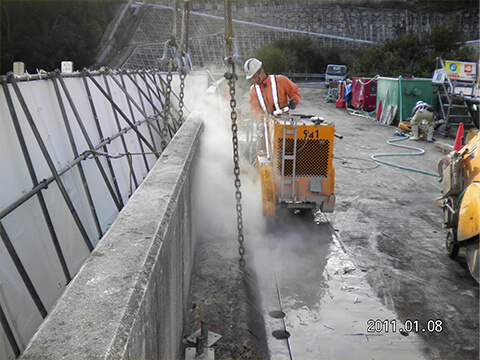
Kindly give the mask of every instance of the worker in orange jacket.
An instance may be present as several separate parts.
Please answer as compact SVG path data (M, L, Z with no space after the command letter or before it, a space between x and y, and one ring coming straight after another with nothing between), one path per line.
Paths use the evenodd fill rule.
M269 75L264 71L262 62L255 58L250 58L245 62L244 67L246 75L246 79L250 79L255 83L251 86L249 94L249 104L251 113L257 120L261 120L264 115L272 114L273 115L280 115L283 113L288 113L288 110L293 109L300 103L301 97L298 86L285 76L279 75Z

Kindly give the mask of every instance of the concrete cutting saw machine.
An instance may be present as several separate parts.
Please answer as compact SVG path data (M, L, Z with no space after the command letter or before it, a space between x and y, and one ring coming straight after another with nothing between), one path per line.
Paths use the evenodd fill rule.
M463 135L463 129L459 129L455 143L454 150L440 161L438 165L439 174L441 175L443 184L443 196L436 201L437 205L443 209L444 219L444 227L449 229L446 240L446 246L449 256L453 258L459 254L460 248L465 248L469 272L479 282L479 244L480 222L480 151L479 147L480 137L479 129L471 129L467 134L465 144L462 148L460 139Z
M255 163L261 180L263 212L266 217L274 217L280 208L304 211L310 209L314 211L333 212L335 203L334 183L335 173L332 160L333 156L334 137L342 137L336 133L334 125L319 117L302 115L281 115L279 116L265 116L263 122L263 131L261 151L257 153Z

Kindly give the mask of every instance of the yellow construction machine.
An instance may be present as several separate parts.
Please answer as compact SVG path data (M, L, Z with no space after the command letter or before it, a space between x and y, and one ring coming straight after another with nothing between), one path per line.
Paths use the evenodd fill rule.
M479 277L479 244L480 222L480 151L479 147L480 135L478 128L469 130L466 136L465 144L460 140L463 136L463 127L457 135L453 151L439 162L439 172L442 178L443 186L443 196L436 201L437 205L443 209L444 219L444 227L449 229L446 240L446 246L449 256L453 258L459 254L460 247L466 248L466 257L469 270L478 283Z
M282 115L278 116L265 116L261 127L263 131L261 151L257 152L254 163L260 175L262 194L263 212L266 217L274 217L281 207L302 212L310 209L314 211L333 212L335 201L334 185L335 173L332 160L333 156L334 137L342 137L335 133L335 126L319 117L306 115Z

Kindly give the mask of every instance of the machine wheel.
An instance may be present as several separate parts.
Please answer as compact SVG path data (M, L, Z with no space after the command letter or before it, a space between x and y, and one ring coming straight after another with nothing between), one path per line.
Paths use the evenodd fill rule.
M454 228L450 228L446 238L446 247L449 257L454 258L458 255L459 251L459 245L456 236L456 231Z
M479 268L479 241L478 235L471 239L466 242L467 256L467 263L471 274L478 283L480 275Z

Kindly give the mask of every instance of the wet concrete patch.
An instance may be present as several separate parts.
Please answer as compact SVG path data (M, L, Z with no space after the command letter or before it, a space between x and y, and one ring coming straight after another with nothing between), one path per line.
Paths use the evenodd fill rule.
M382 304L370 287L361 268L351 261L344 251L332 227L324 223L320 226L313 221L313 217L308 220L292 217L290 225L278 225L277 231L265 234L264 250L257 244L256 259L263 302L266 314L273 307L281 307L286 316L282 319L266 319L267 332L273 335L268 341L272 358L313 358L318 359L363 358L422 358L416 336L406 337L401 335L397 328L395 333L368 331L368 320L373 319L388 319L398 321L396 315ZM277 330L282 326L282 320L291 336L287 339L279 339ZM295 238L291 235L295 228Z
M442 212L434 205L435 201L441 194L441 185L436 178L381 165L378 169L367 171L357 171L336 165L336 194L339 205L329 217L350 257L365 270L365 277L375 296L403 322L408 319L415 320L424 325L430 320L442 320L444 325L441 333L419 332L420 339L419 346L424 357L429 359L442 358L469 359L478 358L479 340L479 314L478 285L470 278L464 258L449 259L445 249L445 233L442 227ZM346 110L336 109L329 104L319 104L319 108L329 114L335 122L337 133L350 133L351 129L359 127L367 129L360 137L351 136L335 143L335 154L339 156L350 154L367 159L374 153L387 152L397 152L384 145L386 141L393 138L395 127L384 126L368 119L348 116ZM399 164L434 172L437 162L445 155L434 150L434 143L420 142L414 145L425 149L426 153L421 156L399 159ZM465 295L469 290L474 296ZM454 310L459 305L462 311ZM369 234L362 237L355 234ZM447 142L454 139L443 139Z
M478 358L478 285L471 279L463 257L453 260L446 255L444 234L441 228L441 211L433 204L442 191L437 179L384 166L368 170L349 169L335 163L337 207L320 225L312 217L288 216L270 224L268 232L258 232L246 238L249 243L248 260L254 262L259 284L266 337L271 358L360 359L374 358L391 359L471 359ZM340 141L335 140L335 156L356 156L367 160L375 153L391 151L385 142L391 138L396 129L371 120L350 116L345 109L336 109L335 104L318 103L318 89L301 89L303 97L298 112L317 114L335 122L337 133L349 134ZM435 172L437 161L444 155L435 153L432 144L423 142L416 145L427 148L426 154L414 159L400 159L402 164L411 165ZM442 320L442 331L423 331L431 321ZM289 339L277 339L271 334L282 329L290 333ZM416 321L419 331L406 331L407 320ZM273 317L269 315L273 311L282 311L286 317ZM234 306L234 313L242 305L226 301L223 305ZM369 320L373 320L374 327L368 331Z
M376 303L382 311L381 315L365 306L364 311L372 316L396 320L398 342L413 341L412 347L418 354L404 354L406 358L445 358L468 359L478 358L479 308L478 285L470 276L462 254L456 259L448 258L445 248L445 235L441 225L442 211L434 205L435 201L441 194L441 184L433 177L384 166L369 170L356 170L341 166L338 158L352 156L368 159L375 153L394 152L386 143L396 131L395 127L382 125L372 120L351 116L343 109L336 109L334 104L323 103L309 99L309 90L300 88L303 96L301 112L320 114L328 121L335 121L336 131L345 135L343 140L335 140L336 197L337 203L334 213L327 215L341 243L340 248L346 251L347 257L358 270L344 275L342 268L337 268L331 273L326 271L322 274L327 285L321 298L325 300L319 308L321 314L328 314L328 300L335 285L330 281L337 280L344 285L343 297L360 291L359 282L364 286L364 294L351 299L352 303L345 306L349 311L366 303ZM322 358L328 351L312 344L329 342L328 333L338 331L335 326L327 322L301 300L290 296L287 300L292 301L291 308L285 307L287 325L293 326L290 339L292 353L300 357L294 345L298 329L321 324L313 333L324 334L315 341L313 335L301 339L303 347L312 351L306 358ZM399 159L399 164L436 172L436 164L444 155L434 150L434 144L421 142L414 145L426 149L425 155L412 158ZM388 334L369 334L363 337L370 345L375 342L391 350L394 355L382 354L381 358L402 358L401 353L396 354L396 345L382 343ZM403 335L398 331L408 319L419 322L419 332L406 332L408 336ZM429 332L426 326L432 320L441 320L444 326L437 332ZM275 340L272 351L285 359L288 355L286 347L279 349L279 340ZM355 358L356 352L331 353L330 358ZM366 354L360 351L358 357L370 358L372 353ZM325 270L335 262L330 256L328 261ZM356 339L362 336L349 334L347 339ZM342 297L337 297L336 306L342 305ZM308 254L295 261L305 262ZM300 290L298 284L291 284ZM351 285L342 283L352 281ZM312 268L316 265L312 259ZM362 136L355 136L361 131ZM337 322L342 317L336 316Z

